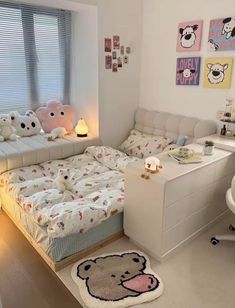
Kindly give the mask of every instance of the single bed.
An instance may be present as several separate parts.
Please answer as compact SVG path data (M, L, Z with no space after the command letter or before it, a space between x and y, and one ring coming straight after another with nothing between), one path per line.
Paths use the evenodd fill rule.
M61 156L49 160L45 159L35 161L36 165L23 159L14 159L18 168L14 169L6 165L0 180L1 184L0 192L2 206L4 210L12 219L52 269L56 271L82 257L86 254L109 242L121 237L123 233L124 179L124 171L126 166L137 159L129 156L108 147L102 147L91 146L83 155L69 154L69 158L59 159L66 157L63 150ZM135 128L140 132L163 136L174 141L179 137L188 135L188 143L198 138L215 133L216 127L214 122L140 109L135 114ZM73 180L73 191L62 196L54 188L53 180L59 168L70 168ZM29 150L34 153L33 149Z

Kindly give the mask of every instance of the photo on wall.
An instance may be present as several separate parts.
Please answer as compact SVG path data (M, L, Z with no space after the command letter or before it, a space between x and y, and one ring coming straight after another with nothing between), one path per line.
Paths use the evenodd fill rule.
M112 56L108 55L106 55L105 58L105 68L107 69L111 69L112 67Z
M177 58L176 71L176 85L189 86L195 86L199 85L200 81L200 75L201 61L201 57L188 57L186 58Z
M235 50L235 17L227 17L225 18L214 19L210 21L210 23L208 41L208 50L211 51L220 51Z
M228 89L230 89L231 85L232 72L233 64L233 58L229 57L224 57L226 58L209 58L205 59L204 70L204 87L207 88Z
M104 41L104 46L105 52L111 52L112 48L112 42L111 38L105 38Z
M203 21L201 20L197 20L195 21L185 22L179 23L178 28L176 51L179 52L195 51L199 51L201 47L202 31L203 25Z

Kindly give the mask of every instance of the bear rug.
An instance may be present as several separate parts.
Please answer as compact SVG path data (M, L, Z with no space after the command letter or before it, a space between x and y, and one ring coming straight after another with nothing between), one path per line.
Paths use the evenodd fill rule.
M163 290L163 284L160 278L156 273L152 271L148 257L144 253L134 250L136 251L126 251L119 253L104 254L97 257L92 257L88 259L84 259L76 263L73 267L71 273L74 282L78 285L81 296L85 304L90 308L110 308L127 307L154 300L162 294Z

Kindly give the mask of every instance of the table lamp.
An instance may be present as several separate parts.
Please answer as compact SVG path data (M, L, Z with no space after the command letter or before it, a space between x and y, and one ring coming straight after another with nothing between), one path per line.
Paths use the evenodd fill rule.
M87 126L85 121L82 117L78 122L75 128L75 131L77 135L77 137L87 137L88 133L88 126Z

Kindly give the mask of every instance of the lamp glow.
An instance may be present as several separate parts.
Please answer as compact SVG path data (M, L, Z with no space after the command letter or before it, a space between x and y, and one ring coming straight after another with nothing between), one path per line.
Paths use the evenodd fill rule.
M78 122L75 129L77 136L78 137L87 137L88 133L88 126L86 124L85 120L81 118Z

